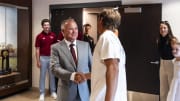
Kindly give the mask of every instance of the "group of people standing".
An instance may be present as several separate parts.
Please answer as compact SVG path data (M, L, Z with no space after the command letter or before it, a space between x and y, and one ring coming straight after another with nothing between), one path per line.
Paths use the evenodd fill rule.
M45 91L45 82L46 72L49 71L50 84L50 88L51 96L58 101L127 101L127 97L126 76L125 68L126 58L124 50L120 41L117 34L117 30L120 24L121 17L119 11L112 9L108 9L102 11L98 16L98 22L97 22L99 37L98 41L95 47L93 38L88 35L89 30L92 26L88 24L84 25L85 28L84 41L77 40L78 36L78 27L76 22L73 18L69 18L65 20L61 23L61 29L63 40L58 42L55 34L50 31L50 23L48 19L44 19L41 23L43 30L40 34L37 35L35 44L36 50L36 55L37 65L40 69L40 94L39 101L44 101ZM160 65L160 101L180 101L180 83L179 85L180 77L180 44L177 39L172 33L170 25L167 21L162 21L160 24L160 34L158 42L158 46L161 60ZM56 89L54 76L58 78L58 82L57 95L56 93ZM86 81L90 80L91 84Z
M44 101L45 90L45 74L48 69L50 76L50 90L52 97L58 101L127 101L126 75L125 68L125 53L120 41L116 34L119 26L121 17L119 11L112 9L106 9L101 12L98 16L98 23L97 21L99 37L97 44L94 48L94 40L88 35L91 25L88 24L84 25L85 31L83 38L84 41L77 40L78 38L78 27L76 22L73 18L69 18L65 20L61 23L61 31L63 35L63 40L57 42L56 40L55 34L50 31L50 25L49 20L42 21L42 25L43 31L37 35L35 45L36 49L36 53L37 65L40 69L40 94L39 101ZM55 91L54 80L54 76L58 78L58 82L57 95ZM92 83L87 83L89 79Z
M161 21L160 24L160 36L158 42L158 46L161 60L160 65L160 101L180 101L180 45L177 38L173 35L170 25L168 22L169 21Z

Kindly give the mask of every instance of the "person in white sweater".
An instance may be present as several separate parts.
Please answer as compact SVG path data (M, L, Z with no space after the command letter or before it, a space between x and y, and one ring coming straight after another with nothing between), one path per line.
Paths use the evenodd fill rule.
M169 93L168 91L167 101L180 101L180 44L177 39L178 38L174 37L171 39L171 45L173 49L172 52L175 58L174 65L174 73L170 88Z

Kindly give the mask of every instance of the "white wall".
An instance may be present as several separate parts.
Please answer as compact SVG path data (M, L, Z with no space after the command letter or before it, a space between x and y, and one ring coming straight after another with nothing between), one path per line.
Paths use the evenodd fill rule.
M33 1L32 14L32 19L33 23L32 28L32 33L33 43L32 45L33 49L32 60L33 58L32 76L33 87L38 87L39 83L39 69L36 68L35 53L34 43L36 35L42 30L41 27L40 23L41 19L45 18L49 18L49 5L52 4L61 4L76 3L80 3L95 2L112 1L120 1L118 0L82 0L73 0L75 1L69 0L31 0ZM122 4L126 5L129 4L139 4L156 3L161 3L163 4L162 15L162 19L164 20L168 20L170 23L172 27L172 29L175 35L180 39L180 28L178 28L180 25L180 19L177 18L180 18L180 1L178 0L122 0ZM48 87L47 84L46 87Z
M164 0L122 0L122 4L124 5L129 4L143 4L156 3L160 3ZM170 1L172 0L168 0Z
M42 31L41 24L40 26L40 21L45 18L49 18L49 5L54 4L65 4L80 3L97 2L114 1L120 1L118 0L32 0L32 42L33 40L32 45L32 58L33 62L32 67L32 86L35 87L39 87L39 70L36 65L35 52L34 44L36 35ZM46 80L46 84L48 84L48 80ZM48 85L46 85L46 88L48 88Z
M177 37L178 37L178 38L180 42L180 0L165 0L163 3L162 19L163 20L167 20L171 26L173 34Z

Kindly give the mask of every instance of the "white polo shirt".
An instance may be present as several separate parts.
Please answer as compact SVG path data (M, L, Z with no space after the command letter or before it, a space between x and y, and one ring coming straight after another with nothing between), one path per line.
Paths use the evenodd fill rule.
M119 65L119 70L118 85L116 93L114 96L114 101L127 101L127 93L126 80L125 63L125 53L123 48L118 38L112 31L108 30L106 30L100 37L97 43L94 51L92 67L91 80L91 92L90 101L103 101L105 100L106 84L106 67L103 60L111 58L117 58L120 60Z

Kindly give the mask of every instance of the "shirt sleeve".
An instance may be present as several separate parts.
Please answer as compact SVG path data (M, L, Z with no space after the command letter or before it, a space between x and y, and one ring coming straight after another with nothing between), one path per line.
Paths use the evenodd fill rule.
M120 59L120 51L118 47L120 47L117 45L119 45L117 41L114 39L112 38L114 37L105 36L103 37L102 37L101 41L102 41L101 45L102 44L100 55L100 56L102 60L108 59L112 58L111 59L115 58Z
M70 77L70 80L74 81L74 79L76 72L73 72Z
M40 38L39 34L36 38L35 45L35 47L40 47L40 40L39 36Z

